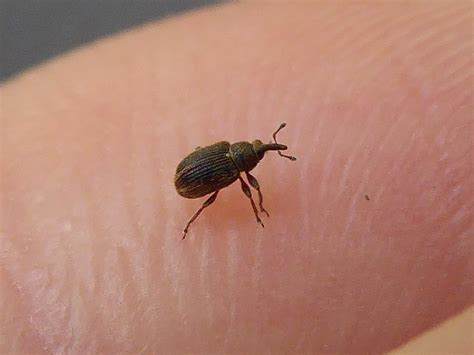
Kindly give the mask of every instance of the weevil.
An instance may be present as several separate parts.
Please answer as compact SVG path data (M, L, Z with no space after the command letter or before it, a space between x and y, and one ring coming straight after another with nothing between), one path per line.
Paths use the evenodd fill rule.
M216 199L220 190L239 180L244 193L250 201L257 223L264 227L252 195L251 189L240 174L245 173L249 184L258 192L260 212L270 216L263 206L263 197L260 186L256 178L249 173L263 158L266 151L276 151L281 156L295 162L295 157L283 154L281 150L287 150L287 146L277 142L276 136L280 130L285 127L287 123L282 123L272 136L274 141L265 145L261 140L255 140L251 143L245 142L230 143L226 141L221 141L205 147L198 147L178 164L174 179L175 187L179 195L191 199L199 198L211 194L211 195L188 221L183 231L182 239L185 238L190 226L206 207L210 206Z

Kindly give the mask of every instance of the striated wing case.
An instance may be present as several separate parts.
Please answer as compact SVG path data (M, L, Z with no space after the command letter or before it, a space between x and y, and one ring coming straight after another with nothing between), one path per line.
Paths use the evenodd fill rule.
M239 173L236 167L229 156L229 151L230 143L223 141L203 148L199 148L181 161L177 168L175 176L175 186L178 193L182 196L188 198L198 198L225 187L229 185L238 179Z

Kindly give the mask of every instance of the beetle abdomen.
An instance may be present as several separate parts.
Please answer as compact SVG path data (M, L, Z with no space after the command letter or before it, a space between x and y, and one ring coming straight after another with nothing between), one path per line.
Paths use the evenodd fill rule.
M188 198L198 198L225 187L229 185L238 179L239 173L229 155L230 142L222 141L206 147L197 149L181 161L177 168L175 176L175 186L178 193L182 196Z

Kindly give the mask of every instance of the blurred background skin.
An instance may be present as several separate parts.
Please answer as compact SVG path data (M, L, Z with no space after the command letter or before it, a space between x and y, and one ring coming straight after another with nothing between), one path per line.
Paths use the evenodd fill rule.
M15 352L85 351L174 352L377 353L390 350L472 306L472 61L471 2L453 2L332 5L328 3L225 4L149 25L85 47L32 70L5 83L2 88L2 226L1 230L2 348ZM179 239L183 225L203 201L184 200L175 193L172 181L177 162L197 146L220 140L267 140L281 121L289 122L280 138L300 160L294 163L269 154L254 172L261 183L271 217L262 231L256 224L249 205L237 185L227 188L193 226L185 243ZM465 340L461 352L472 349L471 329L465 328Z

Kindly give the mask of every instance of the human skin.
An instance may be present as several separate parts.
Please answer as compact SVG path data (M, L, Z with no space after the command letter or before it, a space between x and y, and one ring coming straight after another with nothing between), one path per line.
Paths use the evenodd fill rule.
M453 1L434 3L400 3L339 5L323 3L227 4L155 23L82 48L8 82L2 87L2 213L1 232L2 348L8 352L59 352L260 353L380 353L394 348L473 304L472 223L473 202L472 179L472 65L471 4ZM253 172L260 182L270 219L264 217L265 229L257 225L249 203L237 183L220 192L216 201L194 222L185 240L180 240L184 224L205 200L186 200L177 194L172 181L177 163L196 147L222 140L234 141L261 139L265 143L281 122L289 123L278 138L298 159L295 163L269 152Z

